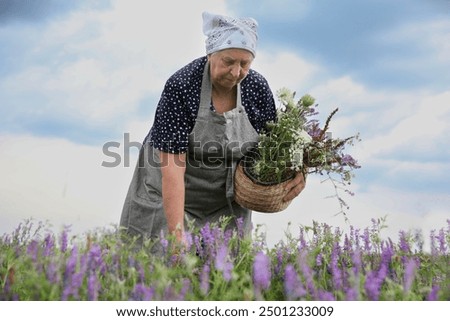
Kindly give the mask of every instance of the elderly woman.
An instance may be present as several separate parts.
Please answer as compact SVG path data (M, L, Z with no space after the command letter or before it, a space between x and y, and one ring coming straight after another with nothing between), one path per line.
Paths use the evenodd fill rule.
M184 239L186 221L192 221L199 227L208 222L217 222L223 216L231 216L229 227L236 227L237 218L241 218L247 231L251 225L251 211L241 207L233 199L233 178L235 166L248 148L255 144L259 133L264 129L266 122L275 119L276 113L274 98L265 77L251 69L257 42L257 22L251 18L238 19L204 12L203 17L203 30L206 36L206 56L196 59L172 75L166 83L157 108L154 123L144 142L123 209L120 224L130 235L156 239L163 233L173 233L181 243ZM285 200L294 199L305 187L303 175L298 174L288 187Z

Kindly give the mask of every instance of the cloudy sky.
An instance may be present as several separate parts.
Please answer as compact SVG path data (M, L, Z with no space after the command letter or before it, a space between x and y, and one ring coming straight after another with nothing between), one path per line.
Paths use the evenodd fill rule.
M79 233L117 223L136 159L137 148L128 142L141 142L151 126L156 104L165 81L174 71L204 53L201 13L205 11L235 16L253 16L259 23L259 49L253 67L267 78L273 90L284 87L316 97L323 118L336 107L340 108L330 128L334 136L347 136L359 132L362 140L351 151L361 164L352 185L353 197L343 195L350 206L347 212L348 224L340 214L336 199L326 197L334 193L331 185L321 182L319 177L309 176L307 188L284 212L277 214L254 214L255 224L262 224L270 243L281 239L289 223L294 234L298 225L311 225L313 220L344 228L350 225L363 228L371 225L371 220L387 216L387 235L395 238L399 230L420 229L425 232L447 226L446 220L450 218L450 127L450 0L371 0L271 1L215 0L169 1L121 0L40 1L0 0L0 235L11 231L26 218L47 221L57 229L70 224L73 232ZM115 141L118 147L110 148L122 158L119 167L103 166L115 160L103 152L103 145Z

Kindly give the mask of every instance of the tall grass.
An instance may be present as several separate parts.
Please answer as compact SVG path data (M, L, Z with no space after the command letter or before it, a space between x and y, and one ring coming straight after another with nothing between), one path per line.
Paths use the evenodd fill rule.
M100 230L81 235L71 236L66 228L58 234L48 231L44 224L31 221L24 222L12 233L3 235L0 240L0 300L239 300L450 300L450 219L446 227L432 232L430 236L430 249L424 249L423 234L400 231L397 242L379 237L384 220L373 220L373 225L362 230L351 227L348 233L316 221L311 227L300 226L296 235L290 235L271 248L267 247L264 235L256 230L252 239L243 237L243 231L228 231L217 225L208 225L188 235L188 245L186 249L175 248L169 238L158 240L163 249L163 256L151 256L148 249L154 244L147 240L139 250L131 240L125 241L117 230Z

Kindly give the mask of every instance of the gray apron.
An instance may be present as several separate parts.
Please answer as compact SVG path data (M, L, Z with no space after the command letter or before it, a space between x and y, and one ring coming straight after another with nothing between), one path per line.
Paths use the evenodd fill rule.
M241 207L233 199L233 185L234 173L237 163L247 150L256 143L258 135L249 120L241 103L241 96L240 85L238 85L236 107L230 111L220 114L211 110L211 85L209 73L209 63L206 63L203 75L199 110L194 127L189 136L189 146L186 159L185 186L185 223L191 220L198 228L209 222L219 222L221 217L232 217L227 228L236 228L236 219L242 217L245 231L249 232L251 228L251 211ZM141 149L132 181L130 185L123 209L120 224L131 235L154 239L160 237L162 233L167 233L167 225L162 203L161 178L159 151L153 148L148 142Z

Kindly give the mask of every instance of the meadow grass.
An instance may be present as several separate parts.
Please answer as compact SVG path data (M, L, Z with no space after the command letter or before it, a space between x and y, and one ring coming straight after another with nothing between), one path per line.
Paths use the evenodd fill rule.
M12 233L3 235L0 240L0 300L81 300L112 300L117 301L140 300L266 300L270 301L325 300L450 300L450 219L446 227L430 232L430 249L424 249L423 235L418 231L410 232L399 231L398 242L380 237L383 221L373 219L373 225L364 229L351 228L347 233L323 223L314 222L312 226L299 226L297 235L290 234L282 241L269 248L266 244L264 235L256 229L252 238L244 237L243 230L229 231L218 225L208 225L187 235L187 247L182 249L173 246L172 240L164 238L156 241L145 241L138 249L132 239L127 241L117 229L96 230L82 235L70 235L68 228L56 234L49 231L44 224L29 220L20 225ZM151 255L149 249L156 242L163 248L162 255Z

